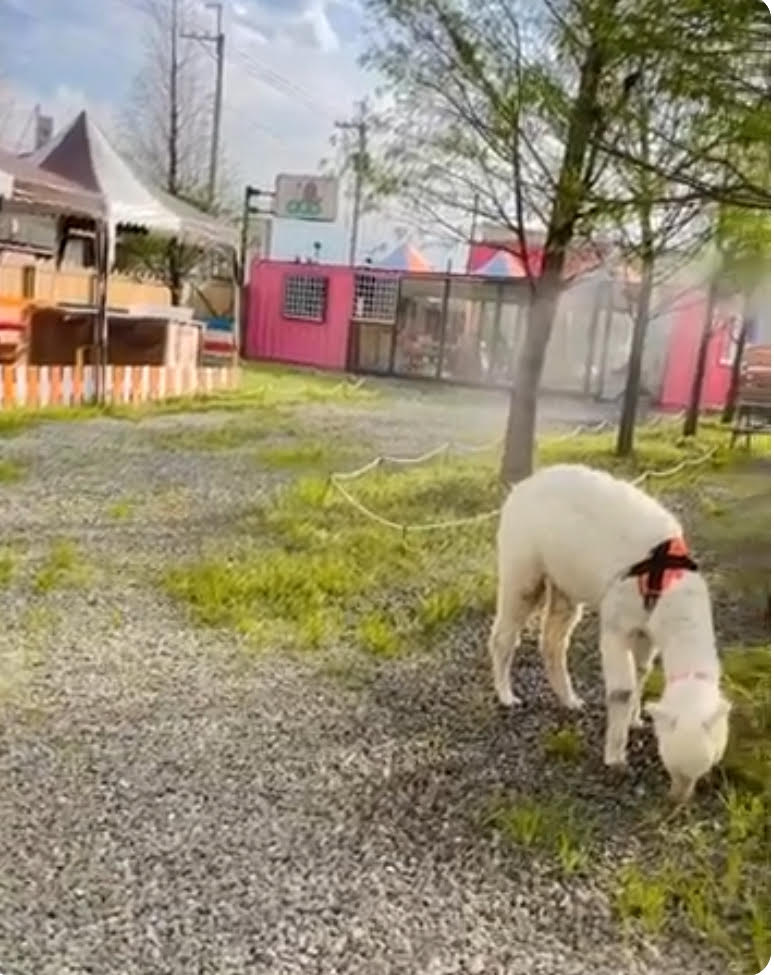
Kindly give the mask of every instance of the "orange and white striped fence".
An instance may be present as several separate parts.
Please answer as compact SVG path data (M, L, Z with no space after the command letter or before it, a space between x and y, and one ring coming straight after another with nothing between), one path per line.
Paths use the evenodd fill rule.
M109 365L105 367L104 400L113 404L137 404L150 401L182 397L200 396L237 387L240 371L234 366L209 367L121 366ZM0 408L60 406L74 406L94 402L97 391L97 368L93 366L49 366L5 365L0 368Z

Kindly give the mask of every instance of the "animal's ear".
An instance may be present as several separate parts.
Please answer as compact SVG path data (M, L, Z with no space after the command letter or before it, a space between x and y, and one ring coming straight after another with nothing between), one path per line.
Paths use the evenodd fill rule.
M731 706L727 699L721 697L713 713L703 723L703 728L710 733L718 722L729 714Z
M664 730L670 730L675 727L677 720L676 716L664 706L661 702L656 701L652 701L644 704L644 709L651 717L656 726Z

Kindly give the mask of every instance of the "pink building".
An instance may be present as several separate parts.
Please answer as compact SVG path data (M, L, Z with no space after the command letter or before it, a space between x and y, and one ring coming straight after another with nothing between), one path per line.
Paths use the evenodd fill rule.
M348 346L354 296L354 280L351 268L345 266L269 261L258 261L252 264L248 292L247 324L244 350L247 358L275 360L343 371L348 365Z
M667 409L683 409L689 403L701 338L707 310L707 295L702 292L693 292L683 296L674 306L669 333L660 404ZM719 306L714 318L712 335L707 349L706 368L702 387L700 404L703 409L720 408L724 405L730 383L736 345L741 320L735 309Z

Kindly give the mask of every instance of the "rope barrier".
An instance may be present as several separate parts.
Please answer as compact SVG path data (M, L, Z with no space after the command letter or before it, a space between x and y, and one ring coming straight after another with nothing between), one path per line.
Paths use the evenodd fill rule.
M469 517L412 525L397 522L380 515L367 507L342 486L341 481L353 481L388 462L405 466L419 464L439 455L460 447L447 442L421 455L414 457L401 457L379 456L355 471L331 473L328 483L351 505L364 516L385 527L400 531L404 534L425 532L465 526L494 519L501 513L501 507ZM650 478L663 479L670 477L687 468L700 466L717 453L720 445L716 445L697 458L688 458L670 468L663 470L646 470L630 482L634 487L646 483ZM568 439L580 432L599 432L612 424L608 421L602 421L594 426L582 425L560 439ZM502 437L491 443L467 448L467 453L486 450L502 442Z
M697 458L688 458L671 468L664 470L647 470L631 481L633 486L637 486L652 478L660 479L670 477L686 468L699 466L712 457L719 450L719 445L716 445Z

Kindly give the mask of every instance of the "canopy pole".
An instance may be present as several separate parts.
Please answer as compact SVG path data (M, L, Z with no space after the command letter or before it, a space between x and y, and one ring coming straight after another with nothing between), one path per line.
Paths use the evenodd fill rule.
M94 344L96 355L94 363L95 373L96 400L98 404L104 405L106 401L106 371L108 355L108 335L107 292L109 269L109 227L105 221L99 221L96 226L95 242L96 246L96 287L97 293Z

